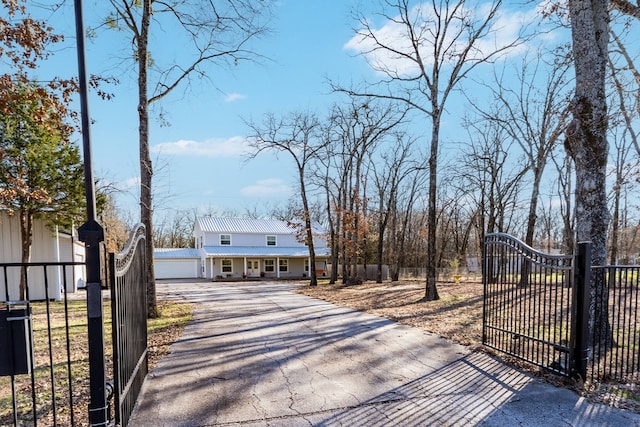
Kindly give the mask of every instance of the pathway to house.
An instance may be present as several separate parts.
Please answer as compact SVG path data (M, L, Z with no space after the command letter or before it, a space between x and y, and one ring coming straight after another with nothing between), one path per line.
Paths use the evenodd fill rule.
M182 338L171 347L171 351L148 376L130 426L350 426L429 426L433 425L538 426L640 426L640 415L591 403L568 390L555 387L507 366L484 354L470 352L467 348L416 328L400 325L387 319L343 308L294 293L294 283L224 283L191 283L159 284L158 288L165 298L185 299L195 303L194 319L186 328Z

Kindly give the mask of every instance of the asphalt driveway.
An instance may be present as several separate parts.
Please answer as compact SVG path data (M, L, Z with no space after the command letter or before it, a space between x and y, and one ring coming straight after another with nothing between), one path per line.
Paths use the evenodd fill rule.
M590 403L571 391L555 387L510 367L487 355L471 352L465 347L416 328L401 325L387 319L340 307L292 292L296 285L289 283L248 282L227 284L207 282L159 284L158 291L165 298L185 299L195 304L194 318L169 353L148 376L130 426L351 426L462 426L473 425L496 426L640 426L640 416L630 412Z

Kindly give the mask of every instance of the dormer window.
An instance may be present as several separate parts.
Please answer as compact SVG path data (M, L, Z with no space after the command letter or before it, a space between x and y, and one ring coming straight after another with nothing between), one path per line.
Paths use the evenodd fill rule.
M277 244L277 240L275 235L267 235L266 238L266 245L269 246L276 246Z
M220 245L223 246L227 246L231 245L231 235L229 234L221 234L220 237Z

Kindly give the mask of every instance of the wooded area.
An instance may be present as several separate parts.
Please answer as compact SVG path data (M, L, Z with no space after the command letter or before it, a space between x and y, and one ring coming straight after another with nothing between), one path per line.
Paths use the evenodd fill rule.
M390 40L362 10L353 10L358 53L375 73L376 79L350 82L328 81L328 90L338 100L324 111L265 112L264 121L246 118L248 138L255 149L249 158L279 147L292 154L288 160L297 163L299 191L287 206L246 207L245 212L204 212L177 208L164 215L162 200L152 188L157 184L148 150L148 107L196 76L213 79L207 64L239 64L261 58L248 42L269 35L272 9L267 1L258 8L245 1L228 1L215 10L205 1L189 9L167 8L152 0L134 3L111 0L112 10L90 34L99 38L101 30L119 29L128 34L132 64L137 64L140 124L140 216L150 231L148 254L157 246L190 246L194 215L269 216L281 219L318 221L328 229L333 260L343 281L359 281L355 273L357 264L389 264L394 279L400 267L427 267L425 299L438 299L434 272L439 268L465 265L467 258L479 258L484 234L496 231L514 234L529 244L549 252L571 252L576 238L594 240L598 262L636 263L639 220L636 192L640 146L637 140L638 88L637 50L633 43L638 24L638 6L623 0L593 2L545 3L534 18L522 16L510 27L503 21L506 5L500 0L482 5L464 0L415 3L404 0L384 1L375 17L383 22L393 22L405 36L403 40ZM191 60L181 65L156 63L145 51L147 39L157 24L173 21L193 47ZM109 196L99 217L109 225L106 239L116 246L126 226L138 220L123 217ZM57 40L49 28L34 52L39 52ZM16 76L24 72L34 66L16 62ZM565 35L552 44L549 37L555 30ZM27 11L3 0L15 13ZM67 93L70 86L58 86L58 93ZM11 49L2 51L6 58L13 54ZM153 273L148 278L153 295Z

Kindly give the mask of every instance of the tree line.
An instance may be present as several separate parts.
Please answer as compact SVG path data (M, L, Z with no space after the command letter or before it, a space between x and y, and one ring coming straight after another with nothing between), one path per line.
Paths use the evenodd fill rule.
M297 111L279 117L267 112L263 121L246 121L255 155L274 148L288 153L296 165L301 197L293 202L289 213L308 223L320 219L329 231L334 265L341 265L343 280L357 281L357 264L390 264L394 278L400 265L424 265L427 269L425 300L437 299L436 268L478 252L485 232L502 231L522 236L525 242L569 252L577 239L594 241L596 261L633 259L637 225L633 193L640 150L635 129L638 112L636 52L629 52L628 28L637 29L638 7L624 0L587 2L583 0L546 4L541 19L571 34L570 41L551 46L546 37L543 50L524 49L545 36L536 21L518 22L517 31L505 31L504 4L498 0L483 6L465 0L416 3L397 0L385 2L376 17L400 29L401 38L389 39L364 12L354 9L355 34L361 55L374 72L372 80L348 84L329 81L331 92L344 96L326 112ZM139 92L140 192L141 219L147 226L149 314L155 315L155 283L152 257L154 244L184 244L180 231L172 237L153 225L153 168L149 153L149 106L196 77L208 76L210 65L239 64L261 57L249 43L268 34L273 4L242 1L177 3L174 8L153 0L134 2L110 0L110 9L92 34L117 29L125 36L137 76ZM2 54L15 72L2 80L4 94L33 90L40 91L37 108L47 107L45 100L57 100L59 117L74 117L67 107L74 80L55 79L44 88L31 75L37 61L46 57L45 49L61 40L43 21L8 19L2 27L5 42ZM149 34L169 23L184 30L185 45L194 47L183 64L161 63L149 47ZM11 18L27 13L26 2L2 1ZM63 142L68 140L67 125L51 115L51 109L37 117L54 117ZM6 181L1 193L5 207L16 186ZM451 110L466 112L453 124ZM6 118L18 110L13 107L1 111ZM9 152L3 145L4 165Z

